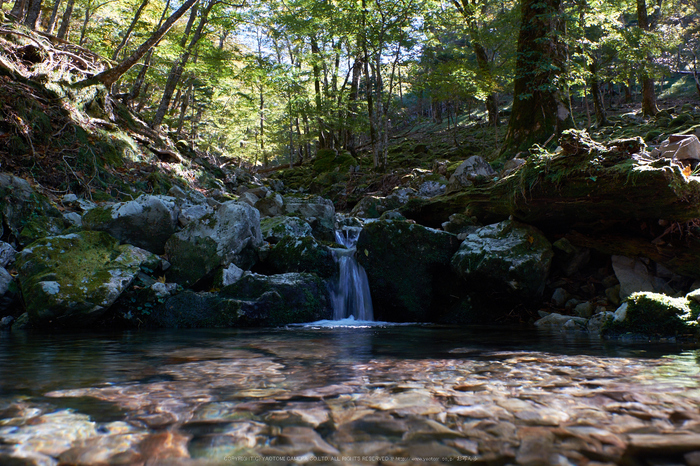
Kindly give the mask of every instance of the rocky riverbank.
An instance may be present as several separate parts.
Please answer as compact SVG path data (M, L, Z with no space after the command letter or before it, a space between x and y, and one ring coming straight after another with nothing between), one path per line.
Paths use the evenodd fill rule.
M174 187L165 195L143 195L125 202L95 202L69 194L53 202L33 189L27 181L8 174L0 175L3 223L2 264L3 326L15 328L163 328L269 326L331 318L329 291L338 274L333 254L333 230L343 224L364 225L357 244L357 259L367 272L377 320L400 322L491 323L516 320L562 331L692 338L696 333L700 294L695 292L700 271L692 266L696 251L695 196L700 195L700 180L688 171L700 158L678 157L678 148L650 154L640 140L601 146L580 133L565 134L559 152L533 156L497 174L486 162L469 158L450 180L448 194L422 187L434 182L426 179L416 190L407 185L386 198L368 196L349 215L336 213L332 200L293 191L279 181L249 174L229 192L214 191L207 194ZM649 196L649 214L641 204L624 218L607 217L592 194L599 193L597 178L606 179L605 196L619 198L620 203L641 202L639 179L656 181L655 193L665 188L664 201L675 205L662 220L658 196ZM482 222L500 215L498 210L472 211L478 193L497 192L527 180L532 185L526 191L498 204L511 201L510 217L491 224ZM432 218L449 207L455 209L437 230L405 217ZM587 230L581 222L566 224L577 208L590 217ZM556 188L562 190L545 211L541 196ZM640 232L655 232L661 226L666 230L646 246ZM687 139L698 155L700 143L694 136ZM616 243L601 243L613 230L617 236ZM522 222L523 212L528 212L532 225ZM579 183L574 192L568 183ZM584 171L589 182L581 183Z

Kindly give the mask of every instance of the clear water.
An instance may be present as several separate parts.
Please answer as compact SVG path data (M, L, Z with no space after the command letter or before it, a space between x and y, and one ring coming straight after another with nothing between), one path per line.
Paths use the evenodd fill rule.
M572 335L539 333L531 328L454 327L378 324L347 319L343 324L334 321L264 330L202 330L59 335L20 333L0 333L0 465L22 457L31 464L342 464L438 464L456 461L532 464L533 451L551 455L542 464L581 464L579 455L610 458L613 463L623 456L634 434L666 436L696 429L700 396L699 352L674 345L622 344ZM532 432L550 442L532 451L526 442ZM681 463L686 450L675 454Z
M351 317L361 321L373 321L373 309L367 275L364 269L357 261L355 257L356 251L356 244L361 231L360 227L345 226L341 229L335 231L336 243L342 245L345 249L334 249L333 254L339 268L339 276L337 282L331 291L331 302L334 316L334 320L342 320Z

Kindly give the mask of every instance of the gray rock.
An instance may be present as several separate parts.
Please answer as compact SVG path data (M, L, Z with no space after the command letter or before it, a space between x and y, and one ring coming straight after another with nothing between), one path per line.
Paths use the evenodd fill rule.
M574 309L580 302L579 300L575 298L572 298L565 302L565 308L568 310Z
M527 162L523 159L517 158L512 158L514 159L507 160L504 165L503 170L500 177L506 177L513 173L519 168Z
M574 312L580 317L589 318L593 315L594 307L592 303L588 301L575 305Z
M163 298L171 295L175 292L177 288L177 284L173 283L154 282L150 287L155 294L156 298Z
M552 313L536 321L534 325L540 328L555 330L559 330L584 327L587 321L586 318L567 316L556 313Z
M555 305L560 307L564 305L566 302L568 298L568 293L565 289L561 288L556 288L552 296L551 300Z
M695 160L700 160L700 141L695 134L685 135L674 134L660 144L659 147L652 152L652 156L682 161Z
M614 305L619 305L621 301L620 292L620 283L611 287L605 289L605 294L607 299Z
M338 269L330 248L311 236L294 237L287 236L273 246L263 264L267 268L273 273L304 272L314 273L324 278L328 278L337 273Z
M444 194L446 190L446 184L438 181L424 181L419 187L418 192L418 196L426 198L430 198Z
M61 325L82 326L90 324L102 315L134 280L142 266L155 270L160 259L148 251L129 245L119 245L117 241L105 232L84 231L76 234L45 238L24 249L17 260L18 278L25 306L32 324L57 326Z
M259 213L256 209L246 204L233 201L229 201L222 204L211 213L197 222L190 223L187 227L171 236L164 246L172 267L167 271L169 280L189 286L210 275L217 269L234 263L243 268L251 267L257 259L255 249L262 244Z
M17 252L10 244L0 241L0 267L6 267L13 262L14 262Z
M11 316L6 316L1 319L0 320L0 329L7 329L11 327L15 319Z
M71 204L77 202L78 198L78 196L74 194L70 193L65 195L61 198L61 203L65 205L67 204Z
M496 174L491 165L480 156L471 156L462 163L455 171L450 178L448 184L448 191L453 191L458 190L462 187L472 186L476 180L481 179L493 178Z
M261 217L272 217L280 215L284 212L284 200L281 195L270 191L266 197L259 200L254 205L260 212Z
M618 307L614 313L614 321L617 322L621 322L625 320L627 315L628 304L629 303L625 302L623 304Z
M633 293L641 291L655 291L654 280L654 276L650 273L646 264L640 258L630 258L622 256L612 256L612 263L615 274L620 284L620 298L625 299Z
M178 219L178 223L182 228L193 222L197 222L205 216L212 213L214 209L206 203L201 204L192 205L188 206L184 206L179 214Z
M10 274L4 267L0 267L0 296L3 296L8 290L13 280L13 278Z
M242 202L247 204L251 206L255 206L255 205L260 199L260 198L250 191L244 191L239 197L239 202Z
M451 287L463 288L461 281L449 268L450 260L460 244L455 236L446 232L403 221L374 221L366 223L358 239L356 258L367 272L375 313L375 318L379 320L419 322L436 321L443 315L449 312L447 305L450 301L450 296L460 294Z
M96 208L85 214L83 218L83 227L89 230L105 231L122 242L137 246L157 254L163 254L165 242L176 230L179 211L174 198L164 196L142 195L135 200Z
M452 267L466 280L470 282L476 281L521 296L530 298L542 295L553 256L551 245L541 232L534 227L508 220L500 223L486 226L467 236L452 259Z
M260 223L261 225L261 233L264 240L274 244L286 237L298 238L308 236L312 236L313 232L309 223L302 219L296 217L278 216L277 217L262 219Z
M284 196L284 215L296 216L307 219L316 233L321 235L319 239L332 239L334 228L335 209L331 200L318 196L305 197L297 196ZM316 219L315 224L311 219Z
M599 334L605 324L613 320L614 320L614 313L605 311L594 315L589 319L587 325L589 332L595 334Z
M228 286L233 284L237 282L244 274L244 270L240 268L234 264L230 264L229 266L223 269L222 274L222 286Z
M76 212L68 212L63 214L64 219L70 224L77 227L81 227L82 225L82 216Z

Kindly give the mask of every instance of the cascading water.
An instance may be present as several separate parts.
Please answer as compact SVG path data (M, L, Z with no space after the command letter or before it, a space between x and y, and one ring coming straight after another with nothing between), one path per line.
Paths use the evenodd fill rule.
M350 318L361 321L373 321L373 310L367 275L364 269L355 259L356 245L362 227L345 226L341 229L335 231L336 242L346 248L344 249L338 248L333 250L334 257L339 266L339 279L331 293L331 298L335 321Z

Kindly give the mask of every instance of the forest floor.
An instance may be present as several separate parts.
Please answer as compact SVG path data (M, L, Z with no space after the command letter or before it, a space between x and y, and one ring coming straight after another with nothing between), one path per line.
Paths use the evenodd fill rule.
M109 97L104 89L77 90L72 84L104 67L102 59L88 50L35 33L13 24L0 24L0 169L29 180L40 191L54 199L70 192L93 200L121 200L135 197L142 193L164 193L174 185L206 192L216 189L225 191L231 172L228 168L243 165L234 153L216 157L185 145L178 146L167 134L152 130L140 117ZM414 169L441 171L447 178L464 159L479 154L499 169L498 149L507 129L509 104L505 99L499 128L488 127L482 110L455 117L439 120L406 118L393 124L386 168L374 170L367 146L358 154L359 174L339 173L324 177L307 162L303 166L276 172L269 177L282 179L288 189L316 192L332 198L340 210L349 209L366 194L386 195L399 186ZM658 144L670 134L694 132L699 125L694 85L687 75L666 82L658 104L663 111L654 119L641 118L639 102L617 104L607 109L611 126L590 129L591 136L600 142L620 138L640 136L650 145ZM580 101L574 109L579 129L588 126L588 113Z

